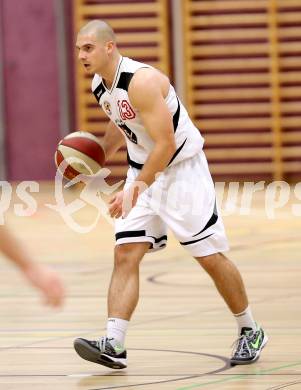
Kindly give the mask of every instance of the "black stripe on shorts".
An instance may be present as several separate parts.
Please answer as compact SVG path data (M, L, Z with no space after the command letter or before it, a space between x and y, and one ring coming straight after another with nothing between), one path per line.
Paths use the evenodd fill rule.
M187 245L193 244L197 242L201 241L213 235L215 233L211 233L213 234L210 234L202 238L186 242L180 242L180 244L184 246Z
M209 220L208 221L203 229L197 233L192 236L194 237L202 233L210 227L214 225L217 222L218 218L217 210L216 201L215 201L213 213Z
M126 231L120 232L115 234L115 239L117 240L122 238L133 237L141 237L146 236L146 231L144 230L139 230L135 231Z
M157 238L153 236L147 236L145 230L139 230L135 231L126 231L120 232L115 234L115 237L116 241L119 239L131 237L145 237L152 238L156 244L164 240L167 240L167 235L163 235L163 236Z

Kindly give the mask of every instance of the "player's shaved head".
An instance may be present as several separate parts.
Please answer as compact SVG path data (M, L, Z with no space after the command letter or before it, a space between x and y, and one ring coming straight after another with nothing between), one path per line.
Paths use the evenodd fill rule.
M110 25L105 22L101 20L92 20L80 29L79 34L80 35L94 35L96 39L104 43L110 41L114 41L112 42L116 43L116 39L115 34L113 30Z

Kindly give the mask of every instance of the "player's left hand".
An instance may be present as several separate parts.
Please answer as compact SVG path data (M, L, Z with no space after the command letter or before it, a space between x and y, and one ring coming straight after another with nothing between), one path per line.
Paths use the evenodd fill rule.
M114 195L109 202L110 206L109 207L109 213L112 218L120 218L120 217L124 218L128 215L132 208L136 205L138 197L138 190L135 189L137 188L132 188L130 187L129 189L125 191L121 191Z

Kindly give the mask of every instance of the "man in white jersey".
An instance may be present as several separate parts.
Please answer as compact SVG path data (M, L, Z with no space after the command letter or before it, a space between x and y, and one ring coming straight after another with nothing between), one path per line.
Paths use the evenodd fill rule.
M229 249L222 221L216 207L214 186L202 148L203 138L193 124L166 76L150 66L121 56L118 50L114 32L106 22L94 20L90 22L79 31L76 44L80 61L89 74L93 74L92 91L99 104L110 119L103 141L107 160L117 151L126 139L129 167L125 187L111 199L109 210L111 216L115 218L115 232L116 240L114 268L108 295L108 319L106 336L94 341L79 338L74 341L75 350L84 359L116 369L126 368L127 364L124 343L127 326L138 301L139 289L139 264L146 252L164 248L167 240L166 229L170 228L181 244L209 274L237 321L239 336L231 360L231 364L248 364L257 360L267 340L265 333L254 321L241 277L235 265L221 253Z

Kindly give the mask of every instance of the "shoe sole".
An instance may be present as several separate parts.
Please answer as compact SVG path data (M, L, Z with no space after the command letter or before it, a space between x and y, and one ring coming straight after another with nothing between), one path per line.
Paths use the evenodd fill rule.
M261 352L264 348L266 345L268 341L268 338L265 334L264 339L262 345L260 349L257 353L255 357L251 360L243 361L230 361L230 364L232 367L238 365L248 365L254 363L259 359Z
M114 359L109 356L104 354L103 353L103 357L97 352L88 344L81 340L75 340L74 343L74 348L78 355L82 358L88 361L99 364L114 369L123 369L127 367L128 366L119 360L113 361L115 360L109 361L109 359ZM124 360L126 359L121 359Z

